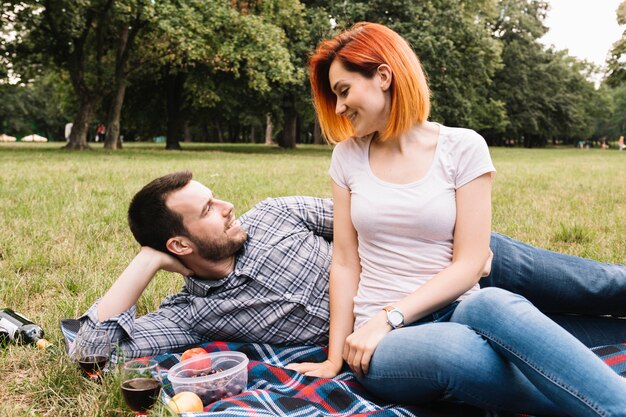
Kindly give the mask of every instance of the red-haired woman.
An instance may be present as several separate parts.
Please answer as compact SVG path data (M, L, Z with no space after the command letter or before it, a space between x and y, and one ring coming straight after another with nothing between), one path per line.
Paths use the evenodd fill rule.
M495 171L483 137L468 129L453 128L429 122L429 89L419 60L406 41L395 32L379 24L359 23L344 33L321 43L309 62L314 102L323 132L330 142L336 143L329 172L333 180L334 216L334 248L330 279L330 311L329 356L326 362L295 364L290 367L308 375L332 377L339 373L344 359L367 389L387 400L404 403L420 403L451 398L488 409L524 412L543 415L608 416L626 415L626 383L585 346L535 308L527 299L498 288L478 289L477 284L489 255L492 177Z

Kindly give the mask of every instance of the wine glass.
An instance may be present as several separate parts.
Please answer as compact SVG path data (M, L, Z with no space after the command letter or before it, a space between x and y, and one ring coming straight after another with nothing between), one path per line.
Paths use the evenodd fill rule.
M161 388L161 384L160 369L157 361L153 359L135 359L124 363L122 369L121 386L122 394L127 405L134 411L136 416L146 416L148 411L154 404L158 398Z
M91 380L95 382L99 381L101 371L107 365L111 351L111 344L107 330L97 329L81 328L78 333L74 343L73 352L72 356Z

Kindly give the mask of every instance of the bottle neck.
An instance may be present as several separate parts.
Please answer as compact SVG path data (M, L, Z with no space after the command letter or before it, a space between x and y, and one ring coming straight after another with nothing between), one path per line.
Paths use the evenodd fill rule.
M41 349L44 349L51 345L49 342L44 339L44 333L42 328L19 314L8 308L0 309L0 343L2 342L3 334L2 329L6 330L6 336L10 340L24 344L34 344Z

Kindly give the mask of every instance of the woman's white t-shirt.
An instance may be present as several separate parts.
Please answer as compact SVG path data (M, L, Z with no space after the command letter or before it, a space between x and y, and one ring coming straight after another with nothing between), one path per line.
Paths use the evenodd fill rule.
M361 275L357 293L354 299L355 329L362 325L385 306L392 304L405 297L451 264L456 213L456 190L474 179L488 172L495 172L486 143L480 135L470 129L452 128L440 125L440 131L432 164L426 175L416 182L405 184L388 183L377 178L371 170L369 160L370 137L341 141L334 149L329 173L336 184L350 191L351 197L351 218L358 235L358 252L361 264ZM477 285L459 298L461 298L478 289Z

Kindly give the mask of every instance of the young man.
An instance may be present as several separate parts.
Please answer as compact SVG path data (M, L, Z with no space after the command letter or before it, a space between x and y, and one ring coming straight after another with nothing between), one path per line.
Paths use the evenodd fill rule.
M210 189L193 180L191 172L177 172L153 180L136 194L130 205L128 215L131 231L142 248L111 288L80 318L82 326L106 328L128 358L161 353L204 341L214 340L285 344L322 344L327 342L329 309L328 288L328 272L332 255L332 200L309 197L285 197L265 200L236 220L233 204L215 198ZM525 296L589 347L626 341L626 320L592 316L605 315L626 316L626 266L602 263L542 250L494 233L491 238L492 264L487 266L480 286L498 286ZM166 298L158 310L135 319L135 303L159 269L182 274L186 282L182 291Z

